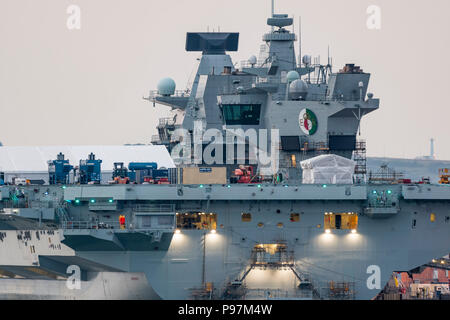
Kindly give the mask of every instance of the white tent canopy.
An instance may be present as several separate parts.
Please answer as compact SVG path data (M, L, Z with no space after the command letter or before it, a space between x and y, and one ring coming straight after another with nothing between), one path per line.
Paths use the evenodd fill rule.
M113 172L113 166L114 162L123 162L127 167L130 162L156 162L159 167L173 168L175 165L168 151L164 146L146 145L140 146L41 146L35 147L29 146L6 146L0 147L0 171L5 173L5 181L11 181L12 177L16 177L48 180L48 160L54 160L61 151L73 166L78 166L80 160L85 160L91 152L95 154L96 159L102 159L102 172L109 173Z
M300 162L303 170L303 184L353 184L353 175L356 163L349 159L332 154L328 155L323 155Z

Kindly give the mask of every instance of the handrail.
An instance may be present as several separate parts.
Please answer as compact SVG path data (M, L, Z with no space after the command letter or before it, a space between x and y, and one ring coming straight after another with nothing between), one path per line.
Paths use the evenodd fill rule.
M117 221L105 221L101 222L81 221L63 221L62 224L62 228L65 229L75 229L79 230L84 229L119 229L121 224Z
M63 230L99 230L103 229L116 230L124 229L129 230L159 230L163 229L165 230L174 229L176 226L162 228L162 226L157 226L151 227L153 226L143 228L141 227L135 227L131 225L125 225L125 228L121 228L120 221L103 221L99 222L85 221L63 221L61 225Z
M162 204L158 205L137 205L134 207L134 211L137 212L166 212L164 213L170 212L174 212L175 210L175 205L171 204Z
M190 95L190 90L175 90L174 94L169 97L189 97ZM154 99L157 97L161 97L163 96L159 94L158 90L150 90L149 93L149 99Z

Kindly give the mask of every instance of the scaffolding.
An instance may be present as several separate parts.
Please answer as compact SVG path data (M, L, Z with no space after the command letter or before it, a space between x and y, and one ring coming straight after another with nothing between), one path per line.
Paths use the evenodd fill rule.
M329 282L328 283L328 298L331 300L353 300L355 297L355 283L353 282L339 282L331 281Z
M366 150L366 142L363 140L358 140L356 143L354 152L353 153L353 159L356 163L355 168L355 179L356 183L361 183L365 182L366 178L367 171Z
M215 299L214 292L214 286L212 282L208 282L203 285L203 286L195 288L191 288L189 289L191 293L190 296L192 300L211 300Z
M377 172L373 173L371 170L369 173L369 183L398 183L399 180L403 178L403 173L399 172L397 172L394 170L388 167L389 166L385 163L380 166L380 168Z
M300 149L302 152L303 158L307 158L308 155L312 154L313 156L317 156L330 153L329 145L325 142L312 142L304 141Z
M240 300L244 299L248 292L248 290L246 286L243 282L239 280L235 280L235 281L228 282L226 286L225 287L222 297L222 299L227 300Z
M258 293L270 291L272 298L286 298L287 293L273 295L278 290L254 289L250 289L246 287L244 281L249 273L256 268L262 270L291 270L299 282L296 293L290 298L310 299L315 298L320 300L320 293L306 275L298 271L295 266L294 251L288 250L287 241L280 240L270 244L258 244L253 247L250 260L250 264L241 277L233 281L227 283L224 289L222 299L233 300L244 299L249 292L253 295L257 292ZM283 290L280 289L278 293Z

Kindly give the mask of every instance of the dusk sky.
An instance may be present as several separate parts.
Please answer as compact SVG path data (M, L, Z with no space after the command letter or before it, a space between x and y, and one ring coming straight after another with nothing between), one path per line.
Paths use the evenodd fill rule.
M153 108L149 102L142 99L151 89L155 89L159 78L170 77L176 81L178 89L185 89L199 53L188 53L184 50L186 32L213 30L240 32L239 52L230 54L236 63L258 54L263 34L269 30L266 20L270 13L270 0L167 0L163 1L143 0L0 0L0 141L5 145L114 145L128 143L149 143L159 117L167 115L168 107ZM429 138L435 138L436 158L450 160L450 106L448 97L450 84L450 42L450 0L418 1L396 0L322 0L308 1L276 0L276 12L294 16L297 33L298 17L302 16L302 53L320 57L325 64L329 44L335 72L346 63L355 63L372 74L369 91L382 100L380 109L364 118L362 125L362 137L367 140L369 156L394 157L413 157L429 154ZM367 29L367 7L377 5L381 10L381 30ZM80 29L69 30L67 8L76 4L80 9Z

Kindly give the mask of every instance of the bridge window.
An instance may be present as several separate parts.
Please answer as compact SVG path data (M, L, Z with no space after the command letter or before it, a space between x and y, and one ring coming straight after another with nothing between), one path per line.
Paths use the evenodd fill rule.
M215 230L217 227L217 214L213 213L196 212L194 213L181 213L177 215L177 228L180 229L203 230Z
M223 115L226 125L259 125L260 121L261 105L239 104L237 105L223 105Z
M339 229L346 230L356 230L358 227L358 217L356 213L325 213L324 220L324 229L327 230L334 230L332 229L341 230Z
M300 215L297 213L291 213L290 216L290 221L293 222L298 222L300 219Z
M300 146L300 141L299 136L281 136L281 146L282 150L287 151L299 151L301 147Z

